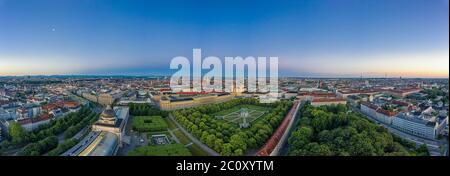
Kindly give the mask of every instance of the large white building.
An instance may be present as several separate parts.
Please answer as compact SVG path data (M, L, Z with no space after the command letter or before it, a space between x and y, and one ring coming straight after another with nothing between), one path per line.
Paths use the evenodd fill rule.
M422 118L420 116L414 115L407 113L400 113L393 119L392 124L392 126L397 129L402 131L413 135L430 139L434 139L436 138L438 134L438 129L437 131L439 124L435 121L429 121Z
M99 120L92 126L92 131L101 133L97 138L96 138L94 142L89 145L80 155L99 156L104 156L115 155L118 149L122 146L122 142L124 142L124 129L128 122L129 114L129 107L123 106L119 106L112 108L109 104L105 109L100 116ZM127 143L128 143L126 139L125 141Z

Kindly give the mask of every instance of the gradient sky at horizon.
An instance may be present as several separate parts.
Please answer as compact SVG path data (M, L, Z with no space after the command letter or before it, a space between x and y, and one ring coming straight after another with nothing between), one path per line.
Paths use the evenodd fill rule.
M269 0L247 1L233 0L229 1L175 0L160 1L142 0L0 0L0 76L10 75L93 74L120 74L125 75L170 74L169 65L171 59L176 56L185 56L192 59L192 48L201 48L204 56L275 56L279 57L279 71L282 76L353 77L382 77L386 74L390 77L449 77L449 0L299 0L279 1Z

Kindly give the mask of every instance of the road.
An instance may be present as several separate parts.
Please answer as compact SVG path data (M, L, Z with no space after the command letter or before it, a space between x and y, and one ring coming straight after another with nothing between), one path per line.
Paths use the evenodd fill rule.
M199 146L199 147L210 155L213 156L220 156L220 154L210 148L206 145L201 142L190 133L186 130L175 120L171 114L169 114L169 118L174 122L179 129L180 130L194 143Z
M393 133L400 137L414 142L420 145L425 144L426 144L429 150L431 156L440 156L441 152L439 146L442 146L448 148L448 144L446 141L432 140L419 137L415 136L409 134L398 130L388 125L381 122L376 119L364 114L358 109L352 106L352 110L362 115L372 121L376 122L377 124L381 125L386 128L392 133Z

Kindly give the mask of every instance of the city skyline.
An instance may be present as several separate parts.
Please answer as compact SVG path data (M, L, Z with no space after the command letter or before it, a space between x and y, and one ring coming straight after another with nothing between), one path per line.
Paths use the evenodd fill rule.
M175 56L185 56L192 59L192 48L202 48L204 56L254 56L279 57L280 76L327 77L394 77L414 78L418 77L431 78L449 78L449 45L448 0L422 0L372 1L349 0L340 2L323 0L317 1L288 1L284 4L273 1L247 2L232 1L223 2L185 1L181 2L173 1L160 2L152 1L66 1L46 0L40 1L0 0L0 72L0 76L35 75L170 75L174 70L169 70L169 62Z

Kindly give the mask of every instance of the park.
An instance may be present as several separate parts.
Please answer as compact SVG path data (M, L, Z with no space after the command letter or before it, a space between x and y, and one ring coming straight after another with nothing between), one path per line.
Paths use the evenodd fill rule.
M216 104L211 104L198 107L179 110L171 112L174 118L189 132L207 146L224 156L232 156L251 155L252 149L256 149L264 144L267 139L271 136L273 132L279 125L292 105L292 102L283 100L273 103L260 103L259 100L251 98L239 98L227 102Z

